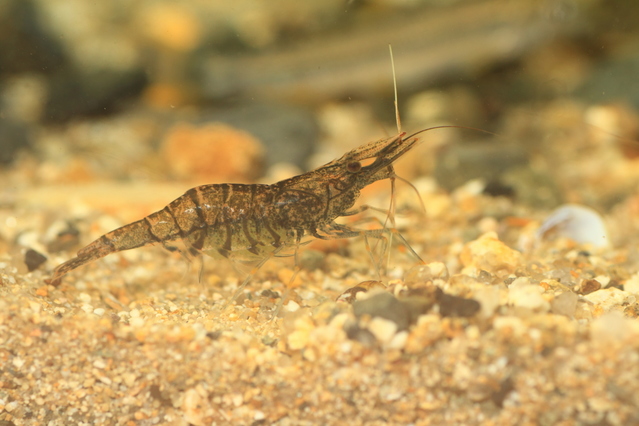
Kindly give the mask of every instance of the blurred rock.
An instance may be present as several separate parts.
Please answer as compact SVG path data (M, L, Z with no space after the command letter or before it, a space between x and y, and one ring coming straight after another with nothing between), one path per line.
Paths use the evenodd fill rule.
M564 197L558 185L557 180L550 171L540 170L530 167L515 167L510 169L503 174L498 182L502 182L506 189L510 188L515 199L520 203L540 208L551 208L562 202Z
M138 11L137 26L142 34L151 42L157 45L161 48L165 48L180 51L191 51L201 43L202 32L196 10L180 3L160 2L155 3L142 4Z
M38 170L38 177L48 182L75 182L103 178L122 180L156 178L166 178L166 169L159 160L153 144L159 137L164 127L161 116L133 111L108 117L78 119L56 126L49 126L45 131L37 133L36 147L35 151L40 158L44 159Z
M616 311L609 311L593 321L591 326L590 335L593 340L603 345L613 345L617 343L622 343L626 344L634 340L637 336L633 333L636 328L636 323L629 318L624 317L623 313Z
M380 317L389 320L396 324L397 330L403 330L407 329L410 323L410 312L405 305L391 294L383 290L363 300L358 300L353 303L353 310L356 316L369 315L372 317Z
M637 109L639 109L639 82L636 77L639 73L639 56L635 55L625 55L603 61L594 66L594 70L578 89L575 94L580 98L589 103L605 103L613 101L625 100L630 102Z
M564 36L587 32L587 26L580 25L590 5L575 6L571 13L555 13L560 8L552 4L540 4L535 1L520 1L515 4L498 0L487 1L456 2L452 7L434 8L425 7L391 16L384 11L347 22L340 30L324 33L319 37L301 40L297 43L281 44L279 48L261 52L220 56L218 52L211 53L208 58L199 58L197 80L206 98L215 99L239 96L243 97L264 96L273 99L304 99L323 100L344 97L368 97L390 91L392 82L388 78L388 52L380 47L392 44L397 63L404 62L411 66L398 67L397 81L405 87L417 87L427 81L456 79L479 73L491 65L512 61L534 46Z
M3 118L25 123L35 124L40 120L42 112L47 95L47 83L43 75L34 73L24 73L3 80L0 86L0 110L2 110Z
M4 73L36 72L43 73L50 73L56 69L65 62L65 56L59 42L53 35L48 33L41 21L33 2L29 0L4 0L0 6L0 70Z
M177 178L194 180L201 184L217 182L252 182L262 174L264 149L259 140L248 133L220 123L214 123L201 126L195 126L185 123L178 123L169 130L162 144L161 153L170 172Z
M494 197L505 197L512 198L516 195L516 191L514 187L510 185L506 184L499 180L492 180L487 182L484 188L483 194Z
M590 74L594 58L588 54L583 44L572 42L558 42L544 45L533 51L524 59L522 69L522 83L527 84L533 87L538 96L562 96L572 93L574 89L582 85L584 81Z
M448 146L440 155L435 168L434 175L440 185L447 190L452 190L473 179L481 179L487 181L499 181L501 176L509 170L520 170L528 166L528 156L524 149L517 145L510 144L486 142L476 142Z
M345 324L344 328L348 338L359 342L365 346L372 346L376 343L376 338L371 331L366 328L361 327L358 323L354 322Z
M139 95L147 84L147 75L142 69L126 71L103 70L89 73L73 68L67 68L57 73L51 78L48 97L43 114L43 120L50 122L56 122L65 121L80 116L109 114L121 108L126 100Z
M77 247L80 243L80 232L73 222L65 221L57 221L52 224L46 232L47 236L46 235L47 244L46 246L48 253L57 253Z
M480 303L476 300L457 296L444 293L441 289L438 288L436 293L437 297L437 302L439 306L439 313L445 317L470 317L476 314L481 308Z
M29 130L27 126L18 122L0 118L0 166L11 164L20 150L28 148L32 145L32 141Z
M299 266L303 269L310 271L321 269L324 265L326 254L320 251L311 249L306 249L301 251L299 255Z
M218 109L208 110L193 122L199 124L212 121L225 123L248 132L261 140L265 147L265 168L277 163L290 163L299 167L303 170L307 170L306 161L314 150L319 134L318 126L314 117L310 110L289 105L276 103L266 104L251 102L247 102Z

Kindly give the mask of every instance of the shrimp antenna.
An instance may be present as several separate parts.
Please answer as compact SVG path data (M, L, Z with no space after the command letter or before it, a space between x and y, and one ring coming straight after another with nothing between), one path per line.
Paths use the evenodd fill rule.
M398 106L398 100L397 83L395 67L393 53L391 44L389 44L389 49L393 79L394 97L394 101L396 120L397 129L399 137L401 138L401 121ZM396 207L395 192L395 180L396 176L394 174L390 177L391 187L391 201L386 218L383 224L383 228L386 228L388 222L390 221L392 227L395 228L395 211ZM393 234L391 233L387 243L387 247L391 247ZM390 257L390 251L389 249L386 263L388 264Z
M398 97L397 84L395 68L393 53L391 44L389 44L389 48L390 56L392 71L393 78L394 94L394 102L396 119L397 129L399 135L401 132L401 123L399 111L398 106Z

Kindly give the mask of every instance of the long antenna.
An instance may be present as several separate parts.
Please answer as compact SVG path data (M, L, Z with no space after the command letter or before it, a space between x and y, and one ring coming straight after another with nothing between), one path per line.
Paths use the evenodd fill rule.
M397 129L399 138L402 139L401 128L401 121L398 106L398 100L397 83L394 60L392 46L389 42L389 50L393 77L394 97L394 101ZM396 206L395 195L395 180L396 176L394 174L390 177L391 187L391 200L387 216L382 227L386 228L387 221L390 221L392 227L395 228L395 212ZM391 232L388 239L388 246L387 244L388 253L386 263L388 265L390 258L391 251L390 248L392 244L393 233Z
M398 106L398 102L397 83L396 76L395 67L392 48L391 44L389 44L389 49L391 62L393 79L394 91L394 102L396 118L397 129L399 135L401 132L401 123L399 111Z

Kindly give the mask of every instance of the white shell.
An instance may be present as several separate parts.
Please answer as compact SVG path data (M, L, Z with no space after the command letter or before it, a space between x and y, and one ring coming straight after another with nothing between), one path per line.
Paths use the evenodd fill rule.
M536 234L538 240L544 240L551 232L554 236L569 238L578 243L585 244L591 244L595 247L605 247L609 245L609 239L607 230L602 217L594 210L588 207L574 204L567 204L560 207L547 217L538 230Z

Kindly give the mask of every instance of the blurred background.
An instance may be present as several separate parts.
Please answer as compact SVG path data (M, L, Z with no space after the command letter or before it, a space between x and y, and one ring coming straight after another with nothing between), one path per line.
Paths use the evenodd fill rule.
M435 130L424 134L425 142L399 165L403 177L431 176L442 189L452 190L472 179L481 179L486 194L510 197L528 205L551 208L563 202L579 202L606 209L636 191L639 174L639 79L639 36L636 24L639 4L622 0L308 0L236 1L156 0L93 2L84 0L1 0L0 5L0 166L4 193L26 187L104 181L187 181L191 184L222 182L271 182L315 167L358 145L397 133L389 44L393 47L403 131L411 132L441 124L477 127L498 135L459 129Z

